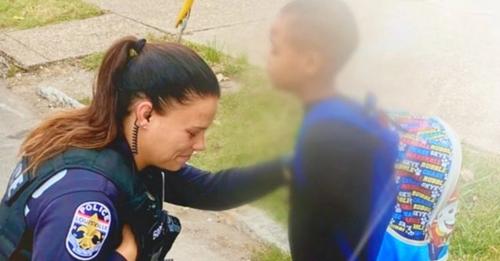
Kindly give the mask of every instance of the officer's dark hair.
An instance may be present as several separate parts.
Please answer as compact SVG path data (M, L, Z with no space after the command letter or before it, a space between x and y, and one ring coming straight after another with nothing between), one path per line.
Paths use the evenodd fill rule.
M220 90L217 79L213 72L203 59L192 50L180 44L167 42L155 43L146 43L145 40L130 36L118 40L108 49L99 68L93 90L93 98L89 106L59 113L44 121L30 133L23 143L20 150L20 156L27 157L29 164L26 171L35 171L40 164L71 147L90 149L97 149L105 147L115 140L122 131L122 122L129 113L129 108L133 100L139 96L150 100L155 111L163 114L172 101L184 104L194 97L220 96Z
M290 2L281 9L280 14L290 17L289 31L291 38L291 43L301 50L311 48L317 51L332 62L333 70L338 71L345 65L357 47L359 39L357 25L353 14L348 6L344 1L338 0L296 0Z

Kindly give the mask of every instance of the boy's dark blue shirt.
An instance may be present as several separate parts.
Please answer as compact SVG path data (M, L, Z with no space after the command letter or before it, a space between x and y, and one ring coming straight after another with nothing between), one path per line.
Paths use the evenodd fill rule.
M310 105L306 112L297 144L293 165L293 184L291 190L291 204L289 229L292 256L294 261L311 260L348 260L364 235L368 236L368 242L359 252L359 260L374 260L390 218L390 211L395 199L396 188L393 178L393 170L397 152L398 137L384 126L370 111L355 103L340 97L335 97ZM380 220L374 224L373 233L365 233L375 219Z

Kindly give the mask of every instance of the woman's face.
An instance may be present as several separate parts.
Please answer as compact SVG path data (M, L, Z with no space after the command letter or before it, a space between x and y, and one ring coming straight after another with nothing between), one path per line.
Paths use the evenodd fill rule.
M172 102L168 105L163 114L150 110L148 115L147 105L152 103L148 101L139 101L135 110L137 115L146 115L146 117L138 116L138 125L141 126L138 133L138 153L135 158L139 168L147 166L155 166L164 169L175 171L179 169L188 161L195 151L201 151L205 149L205 135L206 131L213 121L218 107L218 98L213 96L202 97L194 96L185 104L181 104L177 102Z

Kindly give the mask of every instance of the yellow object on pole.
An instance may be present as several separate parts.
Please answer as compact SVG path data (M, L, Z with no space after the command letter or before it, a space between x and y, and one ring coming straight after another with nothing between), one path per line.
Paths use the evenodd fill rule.
M194 0L185 0L183 5L176 19L175 24L175 28L177 28L181 26L179 31L177 40L180 42L183 33L187 25L187 23L189 19L192 6L194 2Z
M183 5L176 19L175 24L175 28L177 28L184 20L184 19L188 18L192 6L194 2L194 0L185 0Z

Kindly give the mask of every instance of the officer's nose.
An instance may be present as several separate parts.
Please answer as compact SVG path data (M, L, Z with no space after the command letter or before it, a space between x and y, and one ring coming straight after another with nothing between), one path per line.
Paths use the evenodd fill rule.
M204 132L197 136L194 144L193 145L193 150L196 151L201 151L205 150L206 146L205 145L205 133Z

